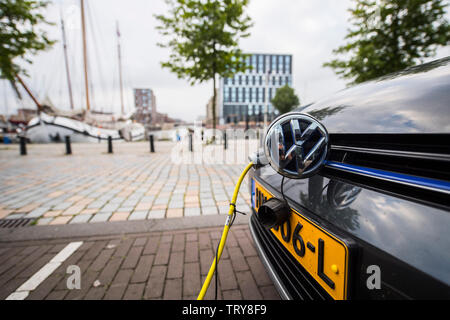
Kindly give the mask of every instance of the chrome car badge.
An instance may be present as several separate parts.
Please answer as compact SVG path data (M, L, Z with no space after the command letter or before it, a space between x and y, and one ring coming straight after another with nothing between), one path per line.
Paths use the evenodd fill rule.
M284 176L295 179L307 178L317 173L322 166L327 157L329 137L325 127L316 119L306 114L296 112L292 112L283 115L274 120L268 129L265 139L264 147L266 156L271 166L279 173Z

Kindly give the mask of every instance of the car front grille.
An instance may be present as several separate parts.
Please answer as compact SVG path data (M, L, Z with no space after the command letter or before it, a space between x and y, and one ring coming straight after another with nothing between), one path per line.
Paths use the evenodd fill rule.
M331 155L329 160L365 167L433 179L450 181L450 148L449 141L450 135L442 134L330 134Z
M287 298L297 300L330 300L332 299L295 259L291 255L282 245L274 235L263 227L258 220L255 214L253 213L250 221L252 232L257 241L259 248L262 252L270 265L271 272L275 273L280 285L287 294Z
M450 147L448 143L450 135L446 134L330 134L330 154L327 164L322 172L325 176L333 178L335 177L370 188L396 195L415 201L423 202L429 205L448 208L449 204L448 197L450 193Z

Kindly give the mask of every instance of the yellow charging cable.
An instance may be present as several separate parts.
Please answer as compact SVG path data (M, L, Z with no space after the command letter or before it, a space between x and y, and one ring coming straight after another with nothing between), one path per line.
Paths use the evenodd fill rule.
M204 282L201 290L196 300L203 300L204 297L208 289L216 268L216 258L219 263L227 237L233 217L235 213L235 207L238 194L241 184L244 178L253 165L253 162L250 162L246 167L241 174L235 187L227 218L220 241L218 249L216 256L213 261L206 278Z

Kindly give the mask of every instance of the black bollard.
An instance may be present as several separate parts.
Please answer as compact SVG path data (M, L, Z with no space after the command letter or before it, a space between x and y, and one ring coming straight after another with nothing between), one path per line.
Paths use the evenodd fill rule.
M27 155L26 142L26 138L21 136L20 139L20 155Z
M149 136L150 146L150 152L153 153L155 152L154 145L154 136L152 135Z
M113 149L112 138L111 136L108 136L108 153L113 153Z
M66 155L68 155L72 154L71 145L71 141L70 136L66 136L65 138L66 150Z
M192 152L193 152L193 135L191 134L189 134L189 151Z
M224 135L224 150L228 149L227 148L227 135L225 131L223 137Z

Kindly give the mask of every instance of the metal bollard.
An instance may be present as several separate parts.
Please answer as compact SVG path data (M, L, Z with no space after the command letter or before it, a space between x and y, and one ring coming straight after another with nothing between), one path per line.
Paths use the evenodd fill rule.
M154 145L154 136L152 135L149 136L150 146L150 152L153 153L155 152Z
M193 135L191 134L189 134L189 151L192 152L193 152Z
M66 155L68 155L72 154L71 145L71 141L70 136L65 136L66 151Z
M26 142L26 138L21 136L20 139L20 155L27 155Z
M227 148L227 135L225 131L223 137L224 135L224 150L228 149Z
M113 153L112 137L110 136L108 136L108 153Z

